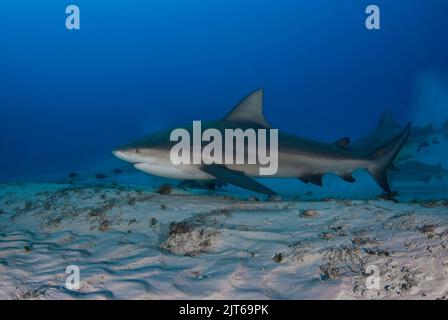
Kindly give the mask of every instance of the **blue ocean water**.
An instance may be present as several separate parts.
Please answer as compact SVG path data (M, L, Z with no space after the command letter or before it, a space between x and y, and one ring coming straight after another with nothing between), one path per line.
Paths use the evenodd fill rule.
M332 0L308 1L286 0L219 0L85 1L19 0L3 2L0 12L0 180L33 180L44 176L95 167L113 160L111 149L142 135L171 125L187 123L195 119L207 120L221 117L250 91L261 87L265 89L265 116L276 127L300 135L329 142L343 136L359 137L374 127L383 111L390 109L398 121L440 125L448 116L448 2L444 0L372 1ZM371 3L381 8L381 30L366 30L365 25L365 8ZM67 30L65 26L65 7L70 4L78 5L81 12L81 30Z

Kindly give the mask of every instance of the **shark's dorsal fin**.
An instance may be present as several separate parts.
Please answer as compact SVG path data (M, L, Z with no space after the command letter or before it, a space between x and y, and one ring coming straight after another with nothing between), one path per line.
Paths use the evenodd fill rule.
M349 146L350 142L350 138L348 137L344 137L334 142L333 144L339 148L345 150L349 150L350 148Z
M389 111L387 111L383 113L380 119L378 124L378 128L393 127L399 127L399 125L393 118L393 116L391 112Z
M246 97L233 108L224 118L225 121L233 122L254 123L266 128L270 128L271 127L264 117L263 112L263 91L264 90L260 89L253 92Z

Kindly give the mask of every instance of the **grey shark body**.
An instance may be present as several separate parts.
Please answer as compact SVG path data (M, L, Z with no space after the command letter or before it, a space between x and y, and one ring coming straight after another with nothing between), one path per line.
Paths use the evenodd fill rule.
M387 178L387 170L405 142L409 134L409 125L394 138L370 154L355 153L348 149L348 139L344 138L332 144L319 142L308 139L290 135L282 132L278 132L278 171L271 177L289 178L293 177L298 178L307 183L322 185L322 177L327 173L335 173L348 182L354 182L352 175L353 171L363 168L370 172L382 189L386 192L391 192ZM260 164L187 164L174 165L170 159L170 150L177 142L170 141L170 135L174 128L155 133L141 140L114 150L114 155L123 160L133 163L136 168L148 173L169 178L188 180L218 180L257 192L271 195L276 193L252 178L260 177ZM222 132L226 129L267 129L272 128L263 116L262 105L263 91L259 90L254 92L241 101L236 107L221 120L201 123L203 130L214 128ZM192 124L182 127L192 134ZM270 141L266 142L268 151Z

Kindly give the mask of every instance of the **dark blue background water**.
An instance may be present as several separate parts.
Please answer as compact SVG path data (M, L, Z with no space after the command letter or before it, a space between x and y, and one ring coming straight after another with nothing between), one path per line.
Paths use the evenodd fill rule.
M390 109L401 122L412 119L422 102L419 84L428 78L445 80L448 67L448 1L442 0L373 0L369 1L341 0L302 1L294 0L190 0L114 1L74 0L70 2L49 0L3 1L0 13L0 180L29 179L57 172L66 172L100 164L112 158L111 149L143 134L169 125L221 117L248 92L260 87L265 88L265 115L275 127L317 139L330 140L347 135L357 137L375 126L382 110ZM364 10L368 4L380 5L382 30L366 31ZM65 6L74 3L81 9L81 31L70 31L65 28Z

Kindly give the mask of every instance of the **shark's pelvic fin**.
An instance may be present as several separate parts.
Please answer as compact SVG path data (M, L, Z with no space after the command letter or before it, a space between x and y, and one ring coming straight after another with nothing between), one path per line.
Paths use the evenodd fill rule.
M240 102L225 116L223 120L230 122L249 123L253 123L265 128L269 128L271 127L264 117L263 112L263 91L264 90L260 89L250 94Z
M379 185L386 193L390 194L391 190L389 184L387 175L387 171L399 153L406 141L409 136L410 132L411 125L409 123L404 130L392 140L376 150L370 155L372 159L371 164L367 169L374 178Z
M232 170L223 165L213 164L211 165L205 165L201 167L201 170L225 182L253 191L269 195L277 195L274 191L266 187L255 180L245 175L243 172Z
M350 146L349 148L350 142L350 138L348 137L344 137L334 142L333 144L340 148L344 150L350 150Z

